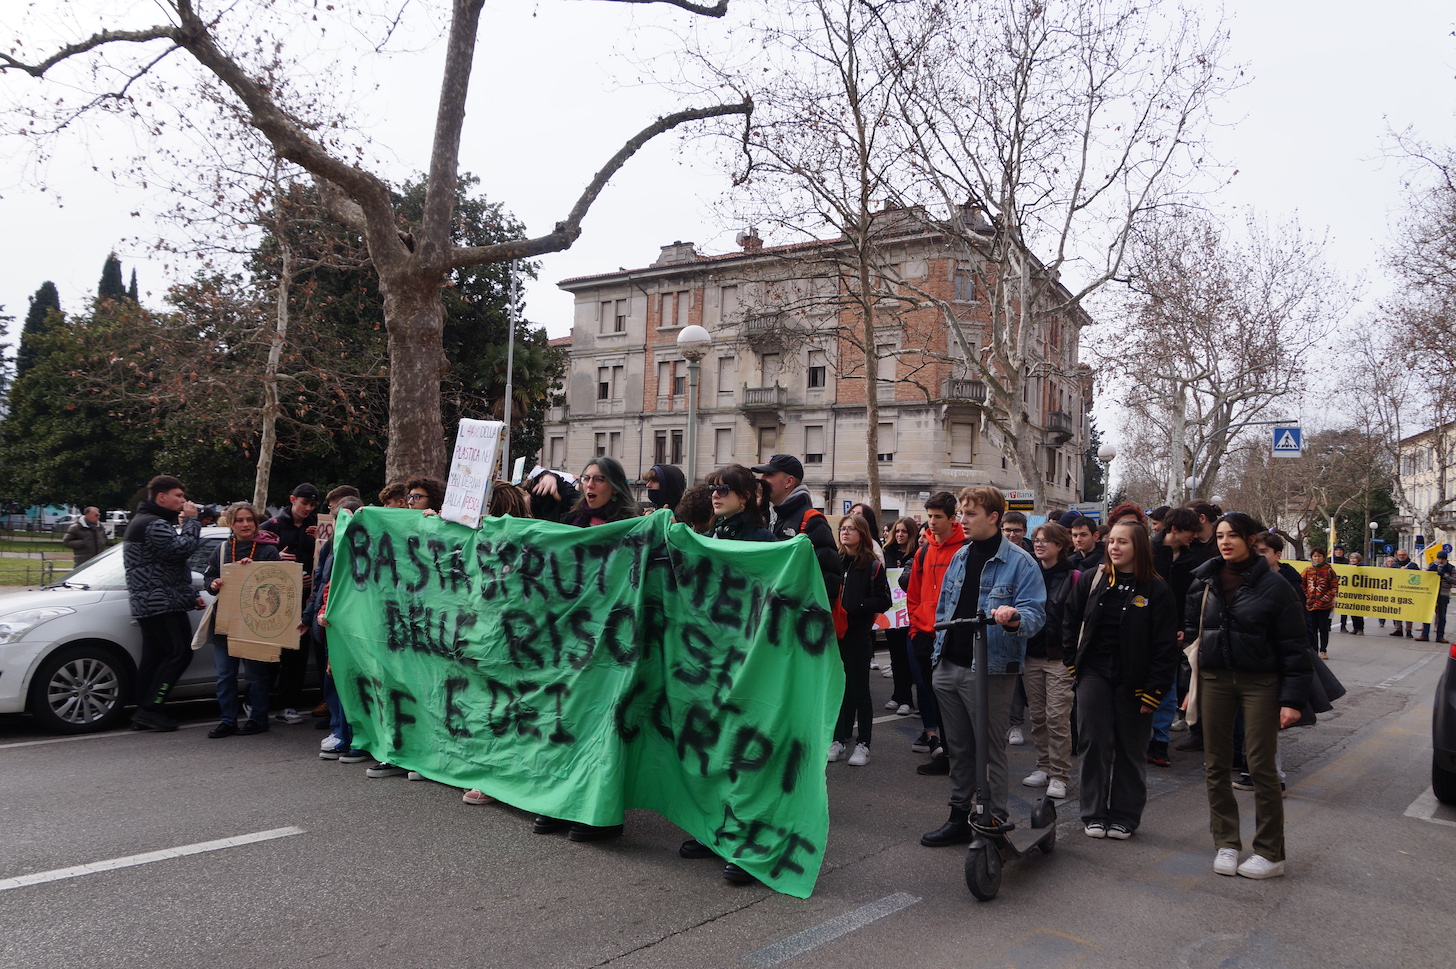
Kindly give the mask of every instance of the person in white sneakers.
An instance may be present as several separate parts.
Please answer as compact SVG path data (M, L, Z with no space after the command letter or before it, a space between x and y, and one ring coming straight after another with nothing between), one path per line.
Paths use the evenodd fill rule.
M1063 608L1078 573L1070 564L1071 534L1066 528L1054 522L1049 522L1035 528L1033 541L1034 555L1041 566L1043 580L1047 590L1045 626L1029 640L1022 677L1026 690L1032 737L1037 759L1037 769L1022 782L1027 787L1046 787L1048 797L1066 798L1071 766L1071 713L1074 695L1074 678L1063 662L1062 635Z
M1293 587L1254 550L1254 538L1265 528L1245 513L1230 513L1217 519L1215 538L1219 556L1197 567L1187 601L1185 641L1198 637L1199 717L1204 726L1205 766L1217 873L1258 879L1283 876L1285 868L1284 810L1277 760L1278 731L1300 722L1312 675L1304 610ZM1237 863L1242 846L1238 804L1232 788L1233 738L1237 714L1243 715L1247 768L1254 787L1255 817L1254 854L1241 864Z
M848 758L849 766L866 766L869 760L873 716L869 685L869 661L873 648L874 617L890 608L891 598L886 571L876 555L873 534L867 521L863 516L851 514L841 520L838 531L838 543L842 576L840 596L834 610L836 631L846 678L845 692L828 755L829 762L838 761L848 749L854 726L858 719L858 739Z

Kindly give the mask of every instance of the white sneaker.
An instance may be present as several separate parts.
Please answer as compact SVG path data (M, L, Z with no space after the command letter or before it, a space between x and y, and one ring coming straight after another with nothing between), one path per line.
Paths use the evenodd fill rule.
M1022 727L1018 726L1012 726L1008 732L1007 737L1007 744L1018 746L1024 745L1025 741Z
M1220 848L1216 854L1213 867L1216 874L1228 876L1234 876L1239 869L1238 851L1231 848Z
M418 771L411 770L407 772L407 780L412 781L422 781L426 778Z
M892 666L886 665L882 670L881 674L883 678L893 678Z
M1045 771L1037 770L1025 778L1022 782L1024 786L1035 788L1047 786L1049 780L1049 776Z
M828 749L828 753L827 758L828 762L837 762L843 757L845 748L844 744L836 740L832 742Z
M904 717L908 717L911 715L912 711L911 707L907 704L902 704L897 707L896 712L897 716Z
M306 718L294 708L287 708L275 716L275 720L291 724L299 724L304 722Z
M1262 879L1283 876L1285 867L1284 862L1273 862L1255 853L1247 860L1238 866L1236 870L1238 875L1253 879Z
M1180 716L1180 717L1172 722L1169 729L1174 732L1180 732L1188 730L1189 726L1187 720Z
M848 758L847 765L854 766L864 766L868 764L870 757L870 751L868 746L862 743L858 743Z
M1065 799L1067 796L1067 788L1065 782L1057 779L1050 779L1047 785L1047 796L1056 799Z
M343 748L343 743L341 739L335 735L331 734L320 743L320 751L334 751Z
M884 709L894 711L898 709L900 705L895 700L891 699L884 704Z

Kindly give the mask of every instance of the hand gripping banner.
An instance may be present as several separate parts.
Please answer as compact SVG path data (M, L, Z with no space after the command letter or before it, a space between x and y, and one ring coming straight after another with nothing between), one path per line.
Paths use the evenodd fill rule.
M339 526L326 617L331 668L357 747L443 783L479 789L522 810L592 825L621 824L626 809L654 809L780 893L808 897L822 863L828 828L824 754L845 688L821 572L806 538L776 544L706 540L665 513L585 529L523 519L487 517L478 531L408 510L364 508Z

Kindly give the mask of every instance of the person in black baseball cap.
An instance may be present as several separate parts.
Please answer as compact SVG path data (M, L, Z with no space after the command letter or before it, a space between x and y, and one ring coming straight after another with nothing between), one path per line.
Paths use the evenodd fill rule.
M812 495L802 482L804 472L801 461L792 455L775 454L765 463L751 468L768 487L771 505L770 528L776 541L790 540L802 532L809 538L824 578L828 599L832 603L838 595L841 578L839 557L834 533L823 513L813 507Z
M311 594L318 520L316 511L321 499L319 488L305 481L290 492L288 509L261 524L260 529L277 536L280 561L298 561L302 568L304 596L301 613L306 613L306 603ZM283 709L276 719L291 724L303 723L307 718L300 710L307 657L313 644L310 634L304 633L300 638L300 648L283 650L278 681L278 689Z

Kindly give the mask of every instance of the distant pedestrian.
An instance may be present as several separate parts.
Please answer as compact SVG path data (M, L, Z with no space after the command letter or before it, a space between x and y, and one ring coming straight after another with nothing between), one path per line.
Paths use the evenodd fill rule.
M1321 659L1328 659L1328 648L1331 626L1331 617L1338 590L1338 578L1326 560L1325 550L1320 547L1311 548L1310 557L1311 564L1302 574L1304 597L1312 632L1312 644L1317 650Z
M161 710L166 698L191 660L192 627L187 613L205 606L193 587L189 560L200 541L197 506L186 498L185 486L174 477L159 474L148 483L148 498L139 503L126 531L123 553L131 614L141 631L142 653L137 672L137 709L132 720L133 729L177 730L177 722Z
M107 540L105 529L100 520L100 511L96 506L90 506L85 509L82 518L69 526L61 543L73 551L73 568L81 565L93 558L106 548Z
M1446 613L1452 588L1456 586L1456 566L1450 565L1448 553L1443 550L1436 553L1436 559L1426 569L1439 575L1439 583L1436 601L1435 621L1436 625L1436 643L1447 643L1445 631L1446 623ZM1417 641L1429 641L1431 630L1431 623L1425 623L1421 637L1417 637Z
M1349 617L1350 621L1350 630L1352 635L1364 636L1365 630L1365 616L1351 613ZM1351 567L1363 567L1366 562L1361 552L1350 552L1349 557L1349 563Z
M1388 562L1388 566L1395 569L1414 570L1420 570L1420 565L1409 557L1409 553L1405 548L1399 548L1392 559ZM1407 638L1414 638L1413 621L1393 620L1394 631L1389 634L1393 636L1403 636Z

